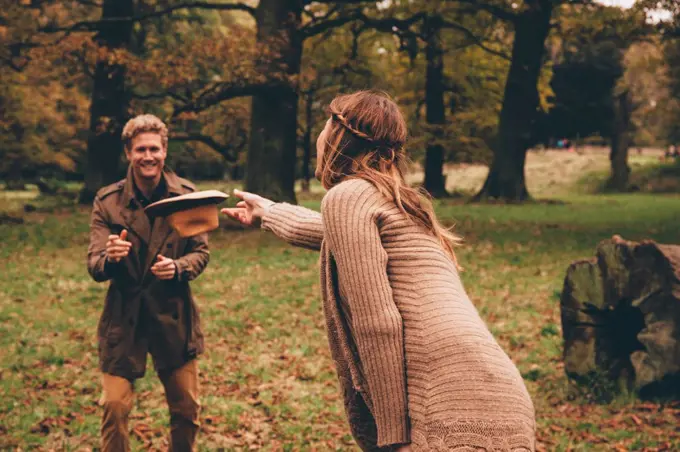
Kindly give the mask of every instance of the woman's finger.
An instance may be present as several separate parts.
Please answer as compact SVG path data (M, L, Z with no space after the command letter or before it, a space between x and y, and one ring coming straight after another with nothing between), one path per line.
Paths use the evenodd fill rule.
M232 218L239 220L242 212L242 209L236 208L225 208L220 210L222 213L227 215Z
M249 224L247 213L244 209L224 209L223 212L233 219L247 225Z
M234 194L243 201L244 201L249 204L255 203L259 200L264 198L254 193L239 190L235 189Z
M233 192L236 197L240 199L243 199L246 192L240 191L242 190L234 189Z

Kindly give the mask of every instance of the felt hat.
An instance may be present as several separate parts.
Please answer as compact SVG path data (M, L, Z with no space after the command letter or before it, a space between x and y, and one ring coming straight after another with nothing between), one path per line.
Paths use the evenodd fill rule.
M145 211L149 216L162 217L167 217L170 225L181 237L190 237L216 229L219 225L217 205L227 199L228 195L220 191L214 190L194 192L161 200L146 207Z

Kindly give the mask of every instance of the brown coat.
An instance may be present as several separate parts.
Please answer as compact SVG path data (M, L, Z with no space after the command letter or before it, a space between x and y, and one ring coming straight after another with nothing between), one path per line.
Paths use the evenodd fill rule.
M96 282L110 281L103 312L98 325L98 334L100 367L103 372L131 379L139 378L145 374L146 354L150 352L157 370L171 370L180 367L203 352L203 335L200 328L199 316L188 282L199 276L209 262L207 234L182 239L169 225L165 218L156 218L152 224L135 197L131 173L128 169L128 177L99 191L94 201L90 227L90 242L88 250L88 271ZM110 234L120 234L124 228L128 231L127 240L132 243L132 248L127 258L116 264L106 263L105 254L106 242ZM159 280L149 271L158 253L176 260L178 272L174 280ZM168 192L163 197L171 197L195 191L193 184L168 170L163 172Z

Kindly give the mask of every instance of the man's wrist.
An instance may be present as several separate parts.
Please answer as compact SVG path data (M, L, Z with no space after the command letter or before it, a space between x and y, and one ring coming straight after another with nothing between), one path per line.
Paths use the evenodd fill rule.
M112 276L118 272L119 266L119 262L121 261L114 261L107 255L105 255L103 269L105 274Z
M175 272L172 279L173 280L179 281L180 279L180 271L179 266L177 260L173 260L173 264L174 266Z

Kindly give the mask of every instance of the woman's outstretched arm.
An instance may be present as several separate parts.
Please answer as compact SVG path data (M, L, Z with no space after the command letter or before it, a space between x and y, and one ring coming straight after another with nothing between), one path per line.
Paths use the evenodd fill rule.
M241 199L235 208L227 208L220 210L225 214L247 226L253 227L261 225L263 229L269 230L282 239L293 245L309 249L320 250L323 237L323 225L320 213L303 207L284 203L277 203L252 193L234 190L235 196Z

